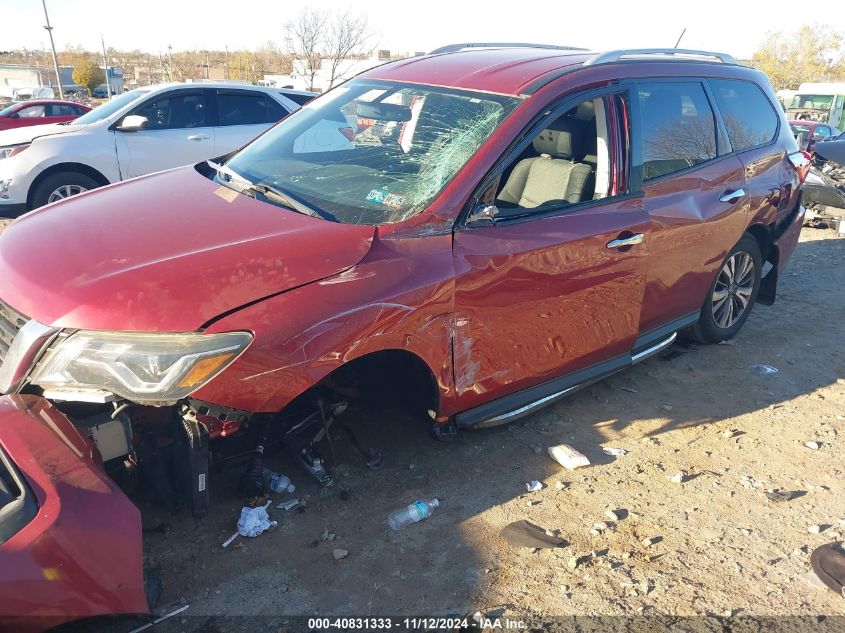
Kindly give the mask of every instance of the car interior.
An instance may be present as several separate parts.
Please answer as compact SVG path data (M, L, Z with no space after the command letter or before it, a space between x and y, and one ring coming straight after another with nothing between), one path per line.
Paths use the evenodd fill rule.
M607 196L610 177L610 144L604 98L600 97L580 104L568 111L540 132L512 165L504 172L500 182L504 183L496 196L496 204L500 209L519 208L533 208L549 205L569 205Z

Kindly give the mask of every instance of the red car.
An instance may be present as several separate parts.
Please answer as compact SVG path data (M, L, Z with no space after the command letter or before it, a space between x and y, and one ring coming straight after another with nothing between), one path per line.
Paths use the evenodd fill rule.
M206 508L210 446L215 459L278 440L324 485L332 483L317 446L351 397L370 404L392 394L440 440L467 429L503 424L668 348L682 331L707 344L729 339L744 325L755 302L772 304L778 277L796 246L803 219L799 190L809 168L765 76L720 53L656 49L597 53L556 47L462 44L373 68L316 99L240 150L213 160L116 184L41 208L13 222L0 235L0 394L26 394L52 402L95 443L107 468L147 467L163 501L173 504L183 488L198 514ZM0 610L18 608L0 595Z
M815 143L835 139L841 134L840 130L826 124L813 121L801 120L789 120L790 129L797 138L799 134L804 134L804 144L803 148L813 156L815 153Z
M36 100L16 103L10 105L0 111L0 130L29 126L71 121L91 110L88 106L66 101L54 100Z

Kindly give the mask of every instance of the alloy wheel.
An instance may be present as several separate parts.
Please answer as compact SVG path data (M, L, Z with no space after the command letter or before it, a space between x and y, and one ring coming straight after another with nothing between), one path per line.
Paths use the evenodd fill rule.
M79 185L62 185L53 191L48 198L47 202L52 203L81 193L87 191L87 188Z
M731 328L739 320L749 307L756 279L756 271L753 257L745 251L739 251L730 256L719 273L712 297L712 311L714 320L718 327L725 329Z

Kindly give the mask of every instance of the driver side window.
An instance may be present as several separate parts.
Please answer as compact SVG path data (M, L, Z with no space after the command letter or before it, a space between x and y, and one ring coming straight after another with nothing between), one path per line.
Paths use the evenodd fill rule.
M208 125L206 115L205 97L201 92L194 92L186 94L176 93L164 94L145 103L131 114L147 117L148 123L145 130L186 129L204 127Z
M484 197L488 203L492 201L503 215L516 214L511 210L528 209L543 210L569 206L627 192L625 176L628 153L628 135L626 127L614 122L627 120L627 101L622 93L606 95L583 101L556 118L547 121L531 142L503 172L492 196L492 188Z

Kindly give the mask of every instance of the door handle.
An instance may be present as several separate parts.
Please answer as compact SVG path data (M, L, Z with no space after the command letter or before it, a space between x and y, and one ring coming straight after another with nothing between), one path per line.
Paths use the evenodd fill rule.
M615 239L607 243L606 247L609 249L614 249L636 245L642 243L644 238L642 233L638 234L635 234L628 237Z
M745 190L740 188L731 192L726 193L719 198L720 202L733 203L746 195Z
M191 141L197 141L206 140L209 138L207 135L201 134L196 134L194 135L190 135L186 138Z

